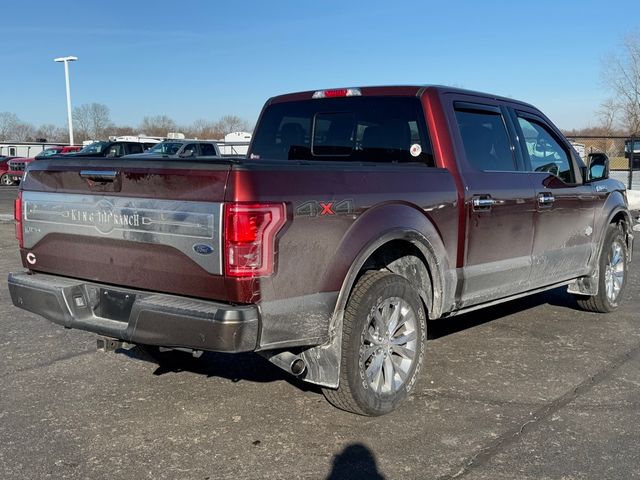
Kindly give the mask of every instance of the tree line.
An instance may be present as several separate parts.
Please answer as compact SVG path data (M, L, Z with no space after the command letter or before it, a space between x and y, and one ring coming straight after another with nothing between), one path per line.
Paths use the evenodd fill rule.
M235 115L225 115L216 120L199 119L188 125L180 125L170 117L166 115L145 116L139 126L123 125L118 125L111 121L109 107L100 103L89 103L73 108L73 118L74 140L77 145L86 140L103 140L112 135L134 135L165 136L170 132L182 132L188 138L211 139L222 139L228 133L239 131L251 131L252 127L247 121ZM15 113L7 112L0 112L0 141L23 142L36 142L45 139L49 142L68 142L68 128L51 124L43 124L38 126L22 121Z

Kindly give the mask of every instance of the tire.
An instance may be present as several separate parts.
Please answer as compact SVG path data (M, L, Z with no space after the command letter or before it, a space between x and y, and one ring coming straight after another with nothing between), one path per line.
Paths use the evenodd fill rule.
M0 178L0 185L5 186L10 186L14 185L14 182L8 174L3 174Z
M628 265L628 251L623 231L621 227L611 224L607 229L599 260L598 294L593 296L577 296L578 305L586 311L602 313L608 313L617 309L623 297L627 281Z
M349 299L344 316L339 387L335 389L323 388L324 395L331 404L343 410L367 416L377 416L393 411L404 401L415 384L423 361L426 338L426 316L423 304L416 290L406 278L389 272L376 271L367 273L358 281Z

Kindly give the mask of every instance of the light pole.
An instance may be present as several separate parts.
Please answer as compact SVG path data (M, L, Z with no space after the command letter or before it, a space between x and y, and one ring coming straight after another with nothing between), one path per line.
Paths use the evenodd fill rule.
M72 61L76 61L79 59L74 56L68 56L66 57L61 57L53 59L56 62L63 62L65 71L66 92L67 104L68 123L69 131L69 139L70 145L74 145L73 129L72 120L71 100L70 91L69 74L68 63Z

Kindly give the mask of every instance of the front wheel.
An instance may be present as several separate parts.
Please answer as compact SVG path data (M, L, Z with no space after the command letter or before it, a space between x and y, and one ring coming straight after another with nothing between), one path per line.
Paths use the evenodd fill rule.
M426 316L422 301L409 281L403 277L389 272L376 271L365 274L357 283L348 302L344 317L343 330L340 381L338 389L323 389L323 393L330 403L341 409L363 415L376 416L391 412L405 399L416 382L424 355L426 332Z
M628 251L623 230L618 226L613 224L608 226L599 260L598 294L593 296L578 296L577 300L580 307L585 310L602 313L608 313L618 308L623 296L626 285L626 281L628 266Z

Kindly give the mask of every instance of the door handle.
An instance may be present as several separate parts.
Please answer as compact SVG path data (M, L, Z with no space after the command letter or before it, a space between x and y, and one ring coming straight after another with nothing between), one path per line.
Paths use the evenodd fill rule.
M473 197L472 202L472 206L474 211L483 211L490 210L493 206L497 204L498 202L490 197L491 196L485 195L487 196L477 196Z
M96 182L114 182L115 179L118 173L117 171L93 170L81 170L80 173L80 177L89 180Z
M538 194L538 201L539 205L544 206L550 206L555 202L555 198L553 194L549 192L543 192Z

